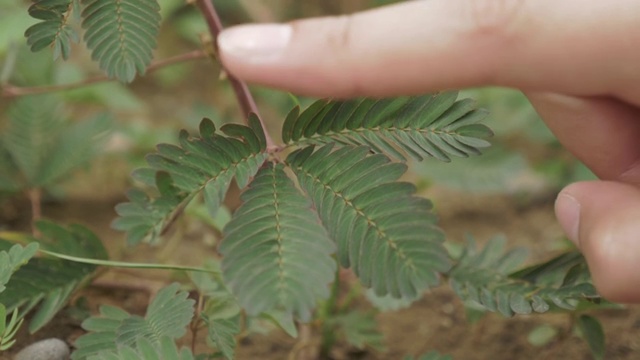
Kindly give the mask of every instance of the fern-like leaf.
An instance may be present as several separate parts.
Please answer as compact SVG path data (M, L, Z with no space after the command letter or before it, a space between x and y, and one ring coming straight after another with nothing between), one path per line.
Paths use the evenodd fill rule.
M23 315L32 309L38 308L31 318L28 330L33 333L48 323L58 311L64 307L70 297L92 274L95 269L95 265L83 264L58 259L34 258L15 272L6 286L6 290L0 294L0 301L10 311L19 307ZM95 258L106 259L107 255L99 239L90 230L78 225L72 225L67 228L45 221L40 221L36 225L42 235L40 239L42 248L77 256L90 256ZM6 247L11 246L9 241L1 240L0 247Z
M89 356L87 360L196 360L191 351L187 348L178 349L173 339L169 337L163 337L156 343L144 337L137 340L136 344L129 346L121 346L117 349L102 352L96 355Z
M24 265L34 256L38 249L38 243L31 243L25 247L18 244L13 245L7 250L0 251L0 293L4 291L10 279L12 274L17 271L20 267Z
M25 179L29 186L39 185L41 169L46 166L48 157L51 153L51 149L55 146L57 138L64 127L64 122L59 113L60 109L59 103L55 97L49 95L26 96L15 102L9 110L9 121L2 134L3 144Z
M83 322L82 327L90 332L77 339L75 344L77 349L72 355L72 360L89 359L101 359L98 354L117 351L124 347L132 347L143 338L149 341L154 347L162 344L159 339L166 338L174 340L184 335L187 326L192 319L193 313L194 300L187 298L189 293L179 290L179 284L175 283L160 290L150 304L145 317L132 315L121 309L109 306L101 306L99 317L91 317Z
M82 0L83 8L82 15L82 26L85 30L84 39L88 48L92 50L92 58L99 62L100 68L104 70L110 78L114 78L124 82L132 82L137 74L143 75L153 56L153 51L157 44L157 38L161 19L157 0Z
M26 30L27 43L30 47L32 51L36 52L51 46L53 49L53 56L54 60L61 56L65 61L69 57L71 49L71 42L79 42L79 35L69 23L69 16L72 6L72 0L37 0L28 10L31 16L42 21L33 25Z
M520 249L514 249L504 254L504 247L506 240L502 237L495 237L480 251L476 250L475 242L471 239L459 261L449 274L451 286L461 299L473 302L475 306L480 306L489 311L496 311L505 316L516 314L544 313L554 308L572 310L580 303L599 301L600 297L591 283L585 261L577 251L563 254L547 262L524 269L517 272L512 272L524 262L527 253Z
M1 145L5 148L0 154L5 153L4 159L0 160L0 165L4 164L8 168L16 168L21 176L20 188L37 187L45 187L51 185L90 160L97 154L101 146L107 138L111 123L110 118L104 115L100 115L91 119L72 124L68 124L60 114L61 108L57 99L49 95L21 97L9 110L10 116L8 124L2 135ZM7 186L12 185L11 178L7 178ZM0 179L6 177L0 174Z
M283 141L287 144L321 144L336 143L342 145L365 145L377 153L384 153L396 159L406 161L405 154L419 161L429 156L444 161L450 161L450 156L464 157L480 154L480 149L490 145L484 138L492 134L490 130L479 122L487 116L486 111L476 109L474 102L469 99L456 101L457 92L448 92L417 97L405 97L381 100L365 99L337 102L321 100L313 104L300 114L297 107L290 112L285 121L282 131Z
M312 310L320 299L326 298L329 294L328 284L333 280L336 266L335 261L331 256L335 246L321 225L317 215L312 209L312 204L295 186L285 173L283 164L268 163L258 173L246 192L242 196L243 204L236 212L224 230L224 238L219 249L223 256L223 273L227 283L242 305L251 315L278 310L297 315L304 321L310 320Z
M363 349L369 347L382 352L384 349L383 343L384 337L378 329L378 325L373 312L352 311L335 317L329 320L327 325L335 327L336 331L341 335L340 338L344 338L349 344L359 349Z
M113 224L114 228L128 232L128 239L131 244L155 240L195 196L202 194L210 213L215 213L222 202L231 182L234 178L241 188L245 187L267 158L265 135L255 126L249 127L233 124L224 125L221 130L230 137L218 134L211 120L205 119L200 126L200 137L190 137L186 130L180 133L180 146L162 144L157 147L158 152L147 156L148 168L138 170L134 175L140 181L158 190L159 196L152 198L140 190L134 189L127 194L131 202L120 204L115 208L120 217ZM253 118L252 123L259 120Z
M235 356L236 341L235 336L239 334L241 329L240 326L240 316L236 316L228 319L212 319L205 316L204 319L208 329L208 339L226 359L233 360Z
M365 286L373 288L378 295L390 294L396 298L414 298L425 289L440 282L438 273L446 271L450 268L449 256L443 246L444 237L435 224L435 217L431 211L432 205L430 201L414 196L415 188L412 184L397 181L406 170L406 165L392 162L383 154L369 155L369 147L345 146L332 152L333 146L327 145L314 152L311 146L291 154L287 160L295 173L301 186L311 198L325 227L338 246L337 253L340 264L345 267L352 267Z

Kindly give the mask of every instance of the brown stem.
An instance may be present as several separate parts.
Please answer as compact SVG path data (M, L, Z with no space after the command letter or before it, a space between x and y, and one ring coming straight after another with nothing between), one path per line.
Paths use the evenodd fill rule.
M20 87L7 84L2 87L2 93L0 97L5 98L9 98L46 93L65 91L87 86L92 84L112 81L116 81L103 75L85 79L77 82L66 84L28 87ZM208 56L207 53L201 50L197 50L154 62L147 69L147 74L168 66L183 62L206 58Z
M275 148L274 143L270 136L262 119L259 114L256 104L245 82L239 79L227 71L227 77L233 88L244 116L246 119L251 112L257 115L260 121L261 125L266 137L267 144L267 148L271 149ZM221 21L211 0L196 0L195 3L203 15L208 25L212 38L215 40L223 28Z

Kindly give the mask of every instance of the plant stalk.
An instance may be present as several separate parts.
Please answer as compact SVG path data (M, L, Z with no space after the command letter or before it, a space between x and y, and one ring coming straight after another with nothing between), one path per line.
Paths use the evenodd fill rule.
M260 116L254 99L246 83L225 70L228 79L232 86L245 119L248 119L249 114L253 113L256 114L259 120L266 137L267 147L269 149L274 149L276 147L268 132L264 122ZM211 35L214 42L217 37L223 29L223 26L219 16L211 0L196 0L195 4L203 15L207 23Z
M28 87L23 87L13 86L9 84L5 84L2 89L1 98L11 98L23 96L64 91L83 87L98 83L116 81L115 79L111 79L104 75L92 77L80 81L67 84L52 85ZM173 65L178 63L206 58L208 54L201 50L196 50L190 52L154 62L147 68L146 72L150 73L165 67Z

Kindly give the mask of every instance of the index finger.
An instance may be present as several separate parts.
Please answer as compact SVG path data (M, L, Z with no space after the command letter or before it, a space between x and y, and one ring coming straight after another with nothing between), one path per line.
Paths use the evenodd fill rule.
M222 33L218 40L221 58L227 70L245 80L309 95L341 97L413 94L445 89L484 85L503 85L531 91L552 91L580 95L611 94L622 80L626 85L640 80L640 75L630 59L639 57L634 45L640 43L640 32L635 31L640 4L637 0L599 1L573 0L424 0L397 4L347 16L300 20L285 24L247 25L229 29Z

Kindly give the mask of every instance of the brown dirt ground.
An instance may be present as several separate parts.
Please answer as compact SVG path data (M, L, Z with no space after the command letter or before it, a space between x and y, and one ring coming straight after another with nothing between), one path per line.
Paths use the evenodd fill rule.
M506 319L494 314L489 315L472 325L467 323L461 303L447 287L443 286L427 294L410 308L378 315L380 329L384 334L388 351L384 353L351 349L340 343L333 353L333 359L399 359L408 354L420 354L434 349L461 359L591 359L588 348L582 340L570 333L570 319L565 315L549 314ZM483 241L497 233L508 235L511 245L528 246L532 251L532 259L539 260L551 255L562 233L554 221L551 196L536 197L537 201L524 201L515 197L501 196L465 196L435 188L429 194L434 200L441 218L441 224L452 241L461 241L467 231ZM111 271L100 278L96 284L82 291L79 296L87 300L88 307L94 314L100 303L120 306L133 313L143 314L149 299L149 294L168 281L166 274ZM109 223L113 217L113 206L117 201L77 200L45 207L45 215L67 221L81 221L101 235L113 256L131 260L150 261L159 254L151 248L137 248L133 250L122 250L122 236L109 228ZM640 359L640 307L630 307L623 310L605 310L594 314L603 323L607 337L606 359ZM278 330L265 335L251 334L240 341L237 359L287 359L296 342ZM82 332L78 321L64 311L35 336L20 332L14 351L40 339L58 337L72 343ZM207 254L207 250L201 252L202 243L197 236L187 236L171 252L177 254L173 261L196 265L201 261L193 254ZM558 327L562 335L542 347L535 347L527 342L527 334L537 326L545 323ZM0 355L0 359L10 359L11 351ZM199 341L198 348L204 350L204 345ZM130 284L122 287L123 282Z

